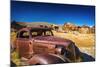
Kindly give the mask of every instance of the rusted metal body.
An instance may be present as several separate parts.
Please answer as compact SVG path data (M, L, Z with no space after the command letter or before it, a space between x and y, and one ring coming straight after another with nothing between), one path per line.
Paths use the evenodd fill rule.
M53 34L51 30L51 28L45 28L41 27L43 28L39 27L35 27L33 28L24 28L18 31L20 32L17 33L17 37L15 43L15 47L18 52L20 57L24 57L28 59L33 58L31 57L35 58L34 56L37 54L44 54L41 56L43 56L49 53L50 54L61 55L66 57L67 58L68 58L73 61L76 61L77 57L81 56L80 55L80 51L79 53L78 47L77 49L76 47L72 41L70 40L65 39L53 36ZM45 57L47 58L47 57L49 58L50 56ZM37 56L39 57L42 55Z

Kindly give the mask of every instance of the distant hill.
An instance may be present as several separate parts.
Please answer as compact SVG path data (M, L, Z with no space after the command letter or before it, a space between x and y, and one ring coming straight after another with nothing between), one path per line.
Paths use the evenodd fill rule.
M87 25L79 26L69 22L65 22L67 23L64 23L63 27L62 27L64 31L68 32L75 31L82 33L95 33L95 26L91 27Z
M18 24L23 26L32 27L42 25L47 26L51 26L53 24L46 22L17 22Z
M11 25L12 30L18 30L24 27L32 27L41 26L45 26L49 27L58 26L58 25L46 22L19 22L13 21L12 20Z
M68 31L73 31L77 30L78 26L76 26L76 25L69 22L65 22L67 23L64 23L63 28L62 26L63 30Z
M24 27L32 27L41 26L45 26L50 27L57 31L63 31L67 32L76 31L82 33L95 33L95 26L91 27L87 26L88 25L79 26L74 24L70 22L63 23L65 24L63 25L59 25L46 22L18 22L12 21L11 24L11 30L13 31L17 30L16 31Z
M65 22L64 25L71 26L76 26L76 25L70 22Z
M16 22L17 21L12 21L11 24L11 31L16 31L24 27L27 27L25 25L21 25Z

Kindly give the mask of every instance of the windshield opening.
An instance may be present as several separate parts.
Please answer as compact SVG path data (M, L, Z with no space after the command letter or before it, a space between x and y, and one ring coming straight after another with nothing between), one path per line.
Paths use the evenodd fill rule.
M44 30L40 29L38 30L34 29L36 30L31 30L31 33L32 37L39 36L53 36L53 34L51 30Z

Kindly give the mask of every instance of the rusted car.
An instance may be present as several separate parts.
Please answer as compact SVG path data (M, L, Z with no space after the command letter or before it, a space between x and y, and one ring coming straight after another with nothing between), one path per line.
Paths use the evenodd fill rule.
M24 28L18 31L17 33L17 37L15 43L14 43L16 51L18 51L20 58L23 57L28 59L27 62L27 63L33 65L31 64L35 65L33 64L44 64L46 63L43 63L43 61L45 62L49 62L47 63L45 64L49 64L57 63L59 59L59 63L66 62L64 63L71 62L76 62L81 60L79 60L81 55L81 54L79 50L76 46L75 43L70 40L61 38L60 37L56 37L53 35L52 28L42 27L26 27L28 28ZM57 59L52 59L55 58ZM51 61L53 62L50 62Z

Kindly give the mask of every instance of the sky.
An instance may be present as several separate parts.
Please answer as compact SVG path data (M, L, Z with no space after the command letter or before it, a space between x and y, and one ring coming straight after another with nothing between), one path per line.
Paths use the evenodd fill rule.
M11 1L11 21L24 22L47 22L55 24L63 25L65 22L69 22L74 24L82 26L82 25L86 25L91 26L95 25L95 6L79 5L63 4L55 4L47 3L31 2L15 1Z

